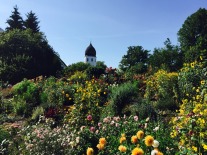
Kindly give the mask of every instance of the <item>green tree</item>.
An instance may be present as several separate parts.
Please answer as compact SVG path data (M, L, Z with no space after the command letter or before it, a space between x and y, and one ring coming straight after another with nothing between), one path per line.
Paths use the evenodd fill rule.
M27 19L24 21L24 24L25 28L29 28L30 29L35 33L40 31L39 22L37 17L31 10L30 12L26 14Z
M100 67L101 68L106 69L107 67L103 61L97 61L96 63L96 67Z
M8 81L13 84L20 81L24 78L33 78L41 75L45 76L56 75L57 71L62 70L62 63L59 57L48 43L45 36L41 33L34 33L29 29L22 31L18 29L15 29L10 31L2 33L0 36L0 79L4 81Z
M74 74L74 73L78 71L82 72L86 70L90 65L89 63L79 62L75 63L74 63L64 68L63 72L64 76L70 76Z
M147 64L148 57L149 55L149 51L147 50L145 50L141 47L143 46L132 46L128 47L128 49L127 54L123 56L121 62L120 60L119 68L124 71L125 71L136 65L140 65L144 68Z
M178 32L178 37L180 44L185 56L185 61L188 62L196 60L198 60L200 55L206 55L207 51L207 10L204 8L200 8L199 10L191 15L187 18L182 26Z
M14 29L18 29L23 30L24 28L23 24L23 20L18 10L18 8L16 5L14 8L14 11L13 11L11 16L10 17L6 22L9 26L5 29L8 30L6 31Z
M182 60L182 53L180 51L179 47L171 44L171 42L169 38L167 38L167 39L164 43L165 47L163 48L155 48L153 53L149 58L149 63L154 71L156 71L162 68L163 69L171 71L175 71L179 70L182 66L183 61Z

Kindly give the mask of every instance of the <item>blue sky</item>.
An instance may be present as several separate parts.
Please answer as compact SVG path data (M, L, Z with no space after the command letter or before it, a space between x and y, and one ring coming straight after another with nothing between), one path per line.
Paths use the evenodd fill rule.
M2 0L0 6L0 28L5 29L7 26L6 21L10 16L14 6L17 5L24 20L25 18L25 14L32 10L37 16L40 22L40 30L44 32L50 45L58 52L61 58L67 65L78 62L83 61L85 50L90 43L90 41L95 48L97 53L97 61L104 61L107 66L118 67L123 55L126 54L129 46L141 46L145 49L153 52L153 49L163 47L163 42L169 37L173 45L178 45L177 37L177 33L188 16L195 12L200 8L207 8L207 0L58 0L6 0Z

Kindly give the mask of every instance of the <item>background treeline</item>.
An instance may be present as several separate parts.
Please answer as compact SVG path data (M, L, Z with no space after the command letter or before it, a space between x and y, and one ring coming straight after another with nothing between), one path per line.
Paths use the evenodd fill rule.
M53 76L57 75L57 72L61 70L65 67L65 63L61 60L59 56L48 43L48 42L44 33L40 32L39 22L37 16L32 11L27 14L24 21L18 11L18 9L15 5L14 10L9 18L6 22L8 25L5 32L0 33L0 77L1 81L6 82L13 84L20 81L24 78L34 78L41 75L48 76L53 75Z

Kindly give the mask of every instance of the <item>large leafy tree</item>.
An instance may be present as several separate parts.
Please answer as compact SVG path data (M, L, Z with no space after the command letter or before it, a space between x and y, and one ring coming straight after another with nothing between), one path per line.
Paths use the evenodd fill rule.
M29 28L30 29L34 32L35 32L35 33L40 31L39 22L37 17L31 10L30 12L26 14L27 19L24 21L24 24L25 28Z
M15 29L19 29L23 30L24 28L23 24L23 20L18 10L18 7L16 6L15 5L14 10L11 15L10 17L6 22L9 26L5 29L8 30L6 31Z
M180 51L179 47L171 44L171 42L169 38L167 38L167 39L164 43L165 47L161 48L155 48L152 55L149 58L149 63L154 71L156 71L161 68L164 69L171 71L176 71L182 67L182 62L183 64L182 57L182 53Z
M193 61L199 59L199 56L202 55L206 55L207 53L206 48L207 50L207 10L204 8L200 8L199 10L188 17L185 21L181 28L178 32L178 38L180 42L180 44L185 56L185 61Z
M124 71L128 70L133 67L137 68L137 66L142 73L144 71L141 69L146 69L147 62L149 54L149 51L148 50L144 50L142 46L132 46L128 47L128 49L127 54L123 56L121 62L120 60L119 68Z
M57 71L61 70L63 67L61 60L52 48L48 43L45 37L42 33L34 33L29 29L22 31L18 29L15 29L10 31L1 33L0 36L0 79L4 81L8 81L11 83L15 83L20 81L24 78L33 78L41 75L45 76L56 75Z

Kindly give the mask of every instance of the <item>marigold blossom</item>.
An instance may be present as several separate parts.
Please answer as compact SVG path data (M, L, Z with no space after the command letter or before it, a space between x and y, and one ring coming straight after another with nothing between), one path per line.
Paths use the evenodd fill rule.
M153 142L154 142L154 138L150 135L149 135L145 137L145 145L148 146L152 146Z
M93 155L94 151L93 148L88 147L87 150L86 154L89 155Z
M135 148L132 150L132 154L130 155L143 155L144 153L144 151L140 148Z
M126 152L127 148L125 146L121 145L118 147L118 150L121 152Z
M105 146L105 145L99 143L98 145L97 143L97 147L99 150L103 150Z
M107 145L106 144L107 142L105 138L100 138L99 140L99 144Z
M136 142L137 144L138 140L137 136L132 136L131 138L131 142L135 144Z
M140 130L139 130L136 135L137 135L138 140L139 139L142 139L144 136L144 132Z

